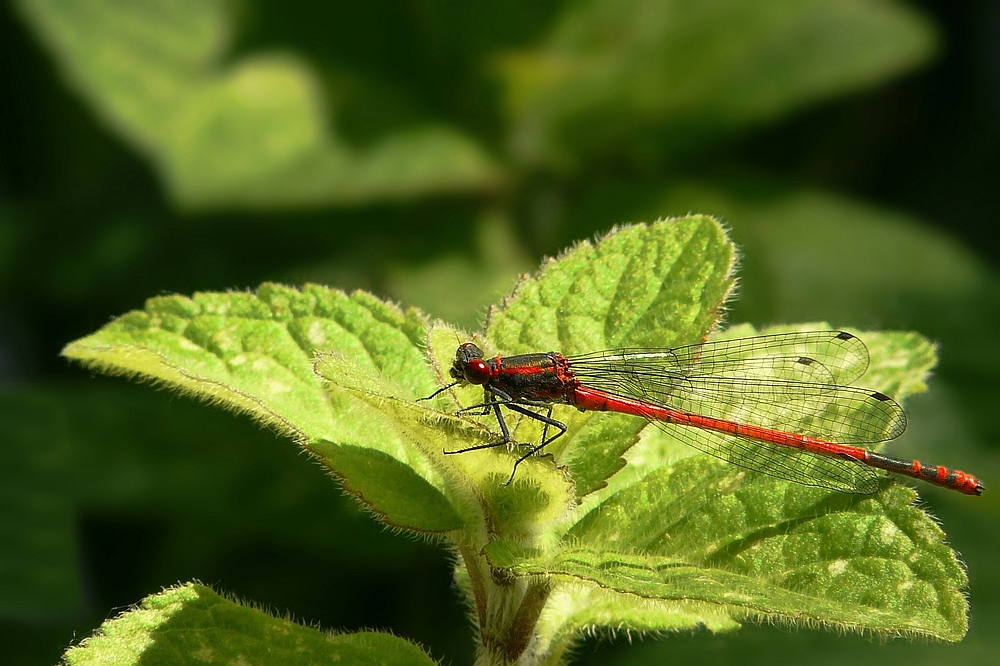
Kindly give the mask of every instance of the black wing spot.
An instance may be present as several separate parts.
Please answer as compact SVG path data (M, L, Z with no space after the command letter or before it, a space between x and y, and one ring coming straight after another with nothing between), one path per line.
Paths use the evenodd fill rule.
M815 363L815 359L807 357L799 357L796 362L800 364L808 366Z
M856 336L847 332L842 331L834 338L841 340L847 340L854 339Z
M877 400L882 401L890 401L893 399L881 392L876 391L872 392L871 396Z

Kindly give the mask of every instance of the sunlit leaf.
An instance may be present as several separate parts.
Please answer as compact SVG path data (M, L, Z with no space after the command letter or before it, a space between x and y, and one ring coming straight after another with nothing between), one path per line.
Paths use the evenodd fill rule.
M262 422L304 440L323 438L337 442L343 422L335 418L338 406L330 404L313 369L313 357L319 351L335 351L367 366L384 370L401 389L415 395L431 391L433 386L417 345L423 334L424 322L417 311L404 312L358 291L352 295L312 284L301 290L266 283L255 292L201 293L192 297L170 296L149 299L145 309L123 315L94 334L71 343L63 352L66 356L113 373L133 374L168 383L190 393L248 413Z
M360 291L352 295L312 284L301 290L266 283L254 293L202 293L190 298L175 296L151 299L144 310L126 314L92 335L67 345L64 355L108 372L129 374L160 381L191 394L245 413L301 441L345 480L346 485L388 521L402 527L435 532L454 524L453 515L424 512L430 522L406 522L420 516L392 514L391 506L405 508L406 503L395 503L386 496L372 493L374 487L387 482L376 478L391 468L399 472L399 482L425 500L432 489L413 478L411 467L433 485L438 476L421 451L396 433L366 423L356 401L327 394L321 377L314 373L315 354L335 352L370 372L353 380L366 381L381 370L391 381L394 394L416 396L429 394L434 386L420 347L426 324L419 312L401 310ZM338 445L374 447L383 454L348 455L356 448L340 449ZM385 460L386 456L401 461L398 467Z
M955 642L966 633L968 606L962 590L968 580L954 553L943 543L943 533L927 515L912 505L916 493L902 486L888 486L873 498L836 494L743 473L710 458L700 455L658 472L594 509L570 534L564 546L551 552L529 552L498 541L487 547L493 565L520 575L550 575L569 580L578 579L631 595L682 603L701 601L716 605L734 619L779 618L797 624L818 623L891 635L925 635ZM619 601L624 607L636 602L624 596Z
M188 583L146 598L140 606L104 623L98 633L67 652L64 658L69 666L84 666L113 663L123 665L157 663L186 664L221 664L250 663L259 664L376 663L394 666L431 666L434 662L416 645L390 634L369 631L352 634L332 634L274 617L260 610L226 599L203 585Z

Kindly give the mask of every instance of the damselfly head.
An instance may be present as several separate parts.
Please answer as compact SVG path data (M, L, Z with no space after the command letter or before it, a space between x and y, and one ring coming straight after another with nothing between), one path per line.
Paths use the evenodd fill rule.
M458 381L481 385L486 383L490 377L490 367L483 359L483 351L473 343L463 343L457 348L455 360L449 374Z

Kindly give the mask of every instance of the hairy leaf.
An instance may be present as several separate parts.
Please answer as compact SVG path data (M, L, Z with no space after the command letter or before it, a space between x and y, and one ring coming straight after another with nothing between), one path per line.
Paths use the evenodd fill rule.
M104 623L97 634L68 651L64 658L69 666L87 666L101 664L219 664L252 663L257 664L376 663L394 666L431 665L435 663L417 646L390 634L375 632L364 632L353 634L332 634L274 617L264 612L226 599L203 585L188 583L146 598L140 606Z
M426 499L438 477L421 452L405 439L365 421L365 405L342 394L329 395L312 367L316 353L334 351L368 371L366 378L383 370L397 395L416 396L430 394L434 385L420 349L426 324L416 310L406 312L359 291L352 295L311 284L299 290L267 283L253 293L202 293L190 298L174 296L151 299L144 310L126 314L94 334L68 345L63 354L112 373L126 373L161 381L196 396L248 414L309 446L350 488L390 523L424 531L439 531L454 523L454 515L423 513L429 523L410 513L395 515L390 507L405 508L407 502L395 502L370 490L389 481L377 477L395 469L399 485ZM356 448L340 449L338 445L371 447L402 462L397 467L374 452L358 458ZM423 476L419 483L411 471Z
M734 619L767 618L799 624L815 623L888 635L925 635L951 641L960 640L967 630L967 603L961 591L968 579L953 553L943 542L943 533L927 515L913 506L915 492L892 484L872 498L834 494L739 471L701 455L654 474L594 510L570 532L565 545L550 552L529 552L498 541L487 547L492 565L519 575L549 575L592 582L609 589L643 598L713 604ZM636 604L632 599L621 597L622 607Z

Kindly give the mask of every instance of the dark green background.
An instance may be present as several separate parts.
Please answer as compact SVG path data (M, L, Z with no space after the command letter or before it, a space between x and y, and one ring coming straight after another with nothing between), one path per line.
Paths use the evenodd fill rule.
M910 402L911 430L892 451L962 467L999 489L995 417L1000 373L996 222L1000 213L1000 10L992 2L890 4L937 35L923 54L897 64L875 57L903 38L883 28L857 40L866 28L817 20L771 60L758 80L741 80L742 63L722 56L749 31L745 19L685 25L682 11L673 39L690 41L671 64L696 76L705 63L723 61L720 82L738 92L679 114L648 112L635 88L568 87L551 93L566 113L541 129L560 150L527 154L512 145L519 118L503 73L502 54L537 52L574 10L562 3L284 3L250 0L225 6L232 35L218 66L266 52L292 54L315 75L335 135L360 155L388 136L433 125L462 134L491 162L492 176L467 183L452 177L422 191L374 191L350 200L265 201L249 186L212 207L185 200L168 188L156 152L104 111L98 94L79 82L71 54L54 47L24 3L0 4L0 347L0 646L6 664L47 664L114 613L169 584L195 579L328 629L386 628L426 646L434 658L458 664L472 659L471 627L450 583L450 558L438 547L386 531L364 514L291 444L236 417L146 386L94 376L59 359L60 347L156 294L252 288L264 280L366 288L471 328L520 273L569 244L620 223L694 211L722 215L743 250L743 282L727 319L756 323L828 320L836 326L915 329L940 342L941 365L928 394ZM921 494L970 568L971 634L958 646L879 642L812 631L749 627L735 636L681 635L629 646L626 637L586 640L579 649L581 662L772 663L776 655L808 664L990 662L1000 630L998 505L993 492L974 500L921 487ZM833 63L871 51L874 64L847 71L839 84L788 98L766 117L745 113L738 90L785 82L785 68L808 56L821 36L844 48L825 57ZM595 27L593 49L622 43L637 25L611 16ZM650 74L652 96L671 99Z

